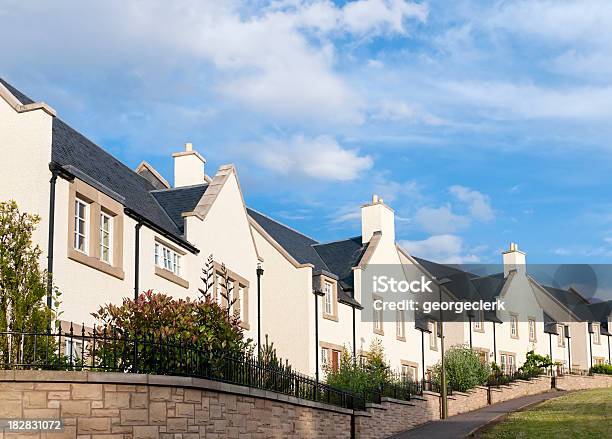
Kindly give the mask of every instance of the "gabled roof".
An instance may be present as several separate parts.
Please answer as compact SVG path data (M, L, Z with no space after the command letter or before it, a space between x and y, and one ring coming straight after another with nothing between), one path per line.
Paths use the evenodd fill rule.
M52 144L51 159L54 164L62 168L72 175L85 178L87 183L94 185L98 189L120 202L130 211L147 221L169 237L193 251L198 250L185 240L182 231L158 202L151 192L157 188L151 182L144 178L63 121L59 117L54 117L52 125ZM24 104L29 104L33 102L29 97L13 87L4 80L0 79L1 83L20 101Z
M155 190L151 192L154 197L157 201L164 209L180 231L184 234L184 219L182 215L184 213L193 211L204 194L209 184L194 185L167 189Z

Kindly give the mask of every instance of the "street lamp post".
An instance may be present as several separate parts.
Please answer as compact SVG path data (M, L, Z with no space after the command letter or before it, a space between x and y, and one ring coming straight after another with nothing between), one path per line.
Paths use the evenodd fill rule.
M439 293L440 315L440 328L441 350L441 387L440 391L441 395L441 418L444 419L448 418L447 393L446 379L444 355L445 351L444 344L444 323L442 305L442 286L447 283L451 282L449 278L445 278L436 281L438 287Z
M257 315L258 320L257 324L258 338L257 343L258 341L258 357L261 357L261 278L264 274L264 270L258 262L256 271L257 279Z

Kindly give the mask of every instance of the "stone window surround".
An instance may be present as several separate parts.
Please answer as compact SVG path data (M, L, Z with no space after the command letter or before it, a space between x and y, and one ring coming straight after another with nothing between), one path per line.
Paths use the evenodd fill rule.
M529 341L534 343L537 342L537 327L536 318L532 316L528 316L528 329ZM533 333L533 338L531 335L530 326L532 322L534 330Z
M593 339L593 344L600 345L601 345L601 337L600 324L598 323L592 323Z
M334 351L338 352L338 366L341 359L344 348L343 346L337 344L321 341L319 343L319 348L322 350L327 350L328 354L329 363L333 362L332 361L332 351Z
M513 366L516 371L517 367L517 356L515 352L505 351L499 351L500 365L499 363L500 368L502 363L501 360L503 354L506 358L509 357L513 357ZM506 366L507 368L509 364L507 360L506 359Z
M229 280L233 281L234 286L232 292L234 298L238 292L240 287L242 287L243 291L244 304L239 301L238 300L239 308L233 312L240 312L240 310L244 310L244 320L240 320L240 325L243 329L250 330L249 307L249 281L245 278L239 275L225 266L226 273ZM216 293L217 295L218 286L217 282L218 276L222 276L222 264L215 261L213 261L214 276L213 287L213 296L214 300L217 300ZM227 308L228 304L226 298L221 298L221 305Z
M477 311L477 316L476 314L475 319L478 319L472 322L474 332L484 333L485 331L484 318L484 314L482 310L478 310L480 311ZM478 322L480 327L476 326Z
M320 284L319 286L321 291L323 294L321 297L321 302L322 315L324 319L330 320L335 322L339 322L338 313L338 286L337 281L323 274L319 276ZM325 308L325 285L326 281L332 285L332 313L330 314L326 313Z
M437 322L430 320L428 321L429 337L429 349L433 351L438 351L438 345L437 341L438 335L438 327Z
M405 311L403 310L398 310L397 309L396 314L399 318L400 315L402 319L401 321L397 320L396 325L401 325L401 336L397 334L397 326L396 327L396 338L397 340L405 342L406 340L406 332L405 315Z
M564 325L560 324L556 324L557 334L557 346L560 347L565 347L565 329Z
M472 350L477 353L481 353L485 354L485 363L487 363L488 365L490 358L490 349L486 348L478 347L473 347Z
M69 183L67 256L70 259L122 280L126 277L123 268L123 225L124 217L122 204L82 181L76 178ZM88 240L88 252L84 253L74 248L75 204L77 198L87 203L89 215L88 222L89 233ZM100 217L101 211L112 218L112 264L104 262L100 259Z
M510 337L514 339L519 339L519 318L518 314L514 313L509 313L510 317L509 324L510 322ZM516 334L512 334L512 324L514 320L515 326L515 330Z
M415 375L414 380L417 381L418 381L419 373L419 364L415 362L407 360L404 360L400 359L400 362L401 366L406 366L413 367L415 370Z
M177 275L171 271L165 268L155 264L155 274L169 281L186 289L189 288L189 282L182 277ZM181 269L184 270L184 257L187 253L178 247L162 239L155 235L154 241L154 245L156 243L167 248L172 251L178 254L182 258L181 263Z
M377 314L375 315L373 319L373 332L378 335L383 336L384 336L384 314L382 310L377 310L373 309L373 313ZM373 303L377 300L382 300L382 296L373 295L373 299L372 303ZM379 322L380 326L381 327L377 327L377 322Z

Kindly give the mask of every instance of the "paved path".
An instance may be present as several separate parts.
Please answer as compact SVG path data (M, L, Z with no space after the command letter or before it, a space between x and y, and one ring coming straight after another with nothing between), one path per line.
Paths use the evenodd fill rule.
M508 413L513 412L530 405L545 401L549 399L563 395L566 392L560 391L550 391L545 393L517 398L492 405L470 412L457 415L444 420L433 421L416 428L394 435L389 439L444 439L463 438L477 429Z

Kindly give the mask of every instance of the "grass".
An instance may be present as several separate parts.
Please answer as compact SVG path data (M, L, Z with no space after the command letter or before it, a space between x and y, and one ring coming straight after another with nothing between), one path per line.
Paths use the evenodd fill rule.
M482 432L478 437L483 439L548 438L594 438L601 439L611 437L612 427L612 388L583 391L572 393L550 400L521 412L510 414L506 419Z

